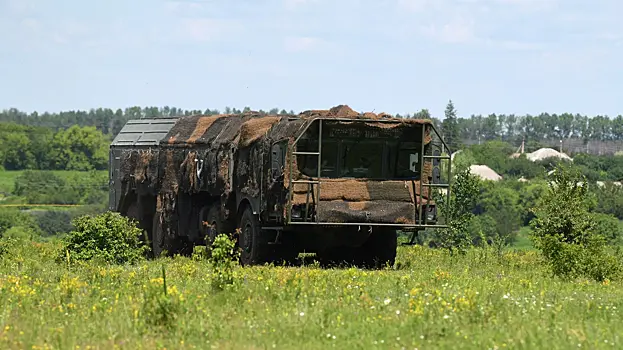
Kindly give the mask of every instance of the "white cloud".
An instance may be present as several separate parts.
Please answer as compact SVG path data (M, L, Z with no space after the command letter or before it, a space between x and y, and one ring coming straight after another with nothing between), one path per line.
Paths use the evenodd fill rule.
M21 15L30 13L35 10L36 6L35 5L36 2L31 0L5 0L5 5L9 13L16 15Z
M284 7L287 9L292 10L297 9L303 6L318 2L318 0L283 0Z
M304 52L317 51L327 46L327 42L322 39L314 37L287 37L284 41L284 47L286 51L293 52Z
M196 11L203 9L204 5L203 3L188 1L167 1L164 5L166 11L176 13L180 13Z
M20 23L23 28L26 29L31 32L38 32L41 28L41 24L37 19L31 18L23 18Z
M432 24L424 27L422 32L430 37L446 43L454 43L459 44L472 43L478 41L478 38L475 31L475 23L473 19L469 18L456 18L458 19L442 24Z
M511 5L515 7L523 10L532 11L546 11L551 10L557 7L559 0L489 0L489 1L500 4L505 5Z
M180 25L178 29L178 34L183 38L201 42L212 41L222 39L231 35L243 28L235 21L215 19L203 18L186 18L181 20L180 21Z

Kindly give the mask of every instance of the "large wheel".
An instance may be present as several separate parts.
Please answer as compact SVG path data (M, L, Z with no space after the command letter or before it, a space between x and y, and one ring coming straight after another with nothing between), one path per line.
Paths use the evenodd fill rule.
M160 216L156 213L153 218L152 223L152 252L154 257L159 257L162 253L165 248L165 235L163 231L162 226L160 223Z
M152 252L154 257L160 257L165 249L168 256L172 256L176 254L189 255L193 252L193 244L184 237L171 237L164 232L162 225L160 222L160 217L157 212L152 219Z
M151 220L141 215L141 209L137 200L133 200L131 204L128 207L124 215L131 220L135 222L136 227L142 230L144 232L139 236L139 241L145 243L146 240L152 240L151 234L152 236Z
M281 265L283 264L292 266L297 264L297 260L299 255L298 247L296 245L295 239L290 235L283 232L281 234L280 243L272 246L273 248L271 251L274 256L271 260L276 264Z
M359 266L362 262L361 254L362 248L341 246L339 247L332 247L325 250L321 252L317 253L317 258L322 266L327 268L338 267Z
M239 226L240 230L239 245L241 249L240 261L242 265L253 265L262 264L267 261L267 244L265 235L263 235L260 226L259 221L248 206L244 211L240 219Z
M201 228L204 239L207 247L210 248L216 237L220 234L225 234L229 235L233 233L231 229L229 224L221 219L220 210L219 205L214 205L202 208L200 216L201 222Z
M396 257L397 247L397 234L395 229L384 229L380 229L374 230L371 236L365 244L365 250L366 260L365 265L370 268L381 269L388 265L390 266L394 266Z

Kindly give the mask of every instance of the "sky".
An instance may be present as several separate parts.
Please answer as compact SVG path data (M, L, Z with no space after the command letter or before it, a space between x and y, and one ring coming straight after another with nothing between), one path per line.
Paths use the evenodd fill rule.
M0 0L0 109L13 108L31 112L139 106L174 106L187 109L221 109L227 106L267 110L274 107L296 110L326 109L343 103L360 112L413 113L425 107L435 117L442 118L446 104L452 99L459 116L497 114L578 113L591 116L623 114L623 20L623 2L619 0L205 0Z

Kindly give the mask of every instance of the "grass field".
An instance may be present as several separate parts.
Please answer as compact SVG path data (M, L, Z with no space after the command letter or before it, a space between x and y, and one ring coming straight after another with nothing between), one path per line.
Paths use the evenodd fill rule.
M313 266L236 268L237 284L228 290L218 291L210 288L212 269L206 261L195 261L189 258L162 259L124 267L90 264L74 265L54 261L56 243L28 243L5 247L0 263L0 349L110 349L116 348L217 349L322 349L326 348L407 349L451 348L456 349L522 349L619 348L623 339L619 325L623 306L623 286L620 282L600 283L585 281L564 282L550 276L534 251L506 252L501 258L491 251L473 250L466 256L452 257L443 251L419 247L400 247L397 268L383 271L368 271L353 269L325 270ZM166 272L167 296L164 292L163 265Z

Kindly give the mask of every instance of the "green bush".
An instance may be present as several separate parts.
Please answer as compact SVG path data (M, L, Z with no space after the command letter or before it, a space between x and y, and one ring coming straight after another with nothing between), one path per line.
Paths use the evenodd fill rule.
M608 244L613 245L620 243L621 234L623 229L619 220L614 216L609 214L599 213L592 213L592 219L595 225L594 232L604 238Z
M32 214L43 236L55 236L61 234L70 232L74 228L72 222L75 218L86 215L97 215L107 211L97 206L84 206L68 209L70 210L45 210L33 211Z
M141 229L136 227L134 222L118 213L108 211L96 216L82 216L73 220L74 229L64 238L65 247L64 252L60 258L65 260L68 253L71 260L101 260L118 264L134 263L144 258L144 255L149 248L141 242L139 238L144 233Z
M70 232L73 228L72 223L71 225L72 217L68 211L60 210L47 210L35 214L34 216L39 227L43 235L48 236L52 236L61 233L65 233Z
M40 171L28 170L16 177L14 187L13 194L17 196L22 197L30 204L85 204L90 205L104 203L107 199L107 174L102 172L95 171L72 174L66 178L61 177L50 171Z
M474 216L473 212L479 191L479 185L480 181L466 169L458 171L451 189L450 202L446 203L445 195L438 199L440 210L446 210L443 214L446 218L449 228L439 229L437 245L447 249L452 253L455 251L462 253L472 244L472 234L470 231L470 222Z
M35 234L39 233L38 227L34 218L29 214L16 209L0 209L0 237L3 237L5 233L14 227L18 226L28 230Z
M474 216L470 222L469 227L469 232L471 233L473 245L478 246L482 246L490 242L498 236L496 229L497 224L494 218L489 215L485 214L484 215Z
M600 281L615 278L620 271L621 265L617 258L608 251L605 238L599 234L598 227L589 210L592 199L589 195L585 177L581 175L577 170L573 171L563 166L559 165L553 175L553 181L535 209L535 218L530 222L533 229L532 236L535 247L540 250L555 275L565 278L573 278L583 276Z
M39 236L31 227L19 226L13 226L3 233L2 238L10 239L27 240L31 241L35 240Z
M494 226L495 234L495 238L500 240L506 245L513 243L520 226L522 209L520 205L520 197L517 191L510 186L507 181L499 182L485 182L481 188L479 199L474 212L479 215L486 214L495 220ZM518 182L512 182L513 185Z
M235 275L234 268L238 259L238 253L235 248L236 245L234 240L224 234L219 234L212 243L209 261L213 269L212 285L216 290L221 290L225 288L229 285L233 285L235 281Z
M179 316L185 311L183 302L176 288L167 286L166 271L164 265L162 268L162 277L153 279L146 283L143 294L143 303L141 311L141 319L146 325L154 327L160 327L169 331L173 330L178 324Z

